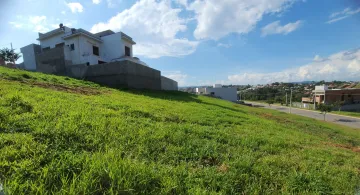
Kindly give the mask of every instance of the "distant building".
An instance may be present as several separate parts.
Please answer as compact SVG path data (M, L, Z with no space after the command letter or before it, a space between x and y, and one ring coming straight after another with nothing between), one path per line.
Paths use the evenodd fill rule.
M93 65L122 60L126 59L140 64L147 65L137 58L133 58L133 45L136 44L131 37L122 32L115 32L108 30L94 34L80 28L79 29L69 28L60 24L60 27L46 33L39 33L38 41L40 42L40 45L35 44L31 44L20 49L24 57L24 67L28 70L36 70L37 66L60 60L64 61L66 65L81 64ZM62 51L51 52L50 50L55 50L57 49ZM41 53L47 53L46 57ZM63 59L58 59L60 55Z
M122 32L115 32L108 30L97 33L92 33L82 29L69 28L61 24L57 29L44 33L39 33L38 40L41 44L30 44L20 49L23 55L24 62L18 67L23 69L51 74L61 75L88 80L101 84L113 87L124 87L144 89L165 90L178 90L178 85L176 81L162 76L160 71L154 69L149 67L137 57L133 57L133 45L136 44L131 37Z
M337 101L342 101L346 103L344 104L355 104L360 103L360 89L347 88L343 89L329 89L327 85L324 85L320 86L315 86L315 90L313 90L311 95L309 96L311 97L306 97L302 98L302 102L305 103L314 103L321 104L319 103L331 104Z
M232 102L237 101L237 88L223 88L221 84L214 84L213 87L197 88L195 89L196 93L200 95L200 94L209 95L214 97L218 97L225 100L232 101Z

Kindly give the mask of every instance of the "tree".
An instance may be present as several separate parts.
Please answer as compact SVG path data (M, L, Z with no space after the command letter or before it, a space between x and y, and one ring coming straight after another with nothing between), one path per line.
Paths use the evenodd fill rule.
M334 107L337 108L338 108L339 112L341 111L341 107L346 103L343 101L337 101L334 103Z
M269 105L271 108L271 104L274 104L274 100L270 99L266 101Z
M323 113L324 117L324 122L326 119L326 115L327 113L332 111L333 107L332 105L322 104L321 103L318 107L319 110Z
M14 49L4 48L0 50L0 57L6 62L14 62L20 58L22 56L18 53L16 53Z

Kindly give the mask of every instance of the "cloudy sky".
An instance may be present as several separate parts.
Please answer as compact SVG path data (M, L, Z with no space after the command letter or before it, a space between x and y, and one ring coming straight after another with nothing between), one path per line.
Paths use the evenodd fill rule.
M104 30L122 31L131 36L138 43L134 49L134 55L139 57L152 67L161 70L163 74L177 80L181 86L207 85L215 83L232 84L258 84L273 82L291 82L315 80L360 80L360 1L356 0L65 0L0 0L0 21L2 25L0 32L0 47L10 47L10 41L16 49L32 43L37 43L37 32L46 32L58 27L58 23L64 23L67 27L82 28L95 33Z

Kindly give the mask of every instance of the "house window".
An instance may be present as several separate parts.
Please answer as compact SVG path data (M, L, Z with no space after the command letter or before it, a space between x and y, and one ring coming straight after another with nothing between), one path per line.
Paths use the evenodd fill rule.
M125 46L125 56L131 56L131 51L129 47Z
M72 44L71 43L70 48L71 51L75 50L75 48L74 44Z
M93 46L93 54L97 56L99 56L99 48L97 46Z

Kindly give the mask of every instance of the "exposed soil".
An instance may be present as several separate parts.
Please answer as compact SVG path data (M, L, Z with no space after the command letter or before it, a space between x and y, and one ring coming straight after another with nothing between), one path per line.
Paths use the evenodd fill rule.
M47 88L60 91L65 91L70 93L74 93L86 95L97 95L101 93L98 89L87 87L70 87L62 85L46 83L31 83L31 85L38 86L38 87Z
M356 146L355 147L353 146L346 145L342 144L326 143L328 145L336 147L350 150L354 152L360 153L360 147Z

